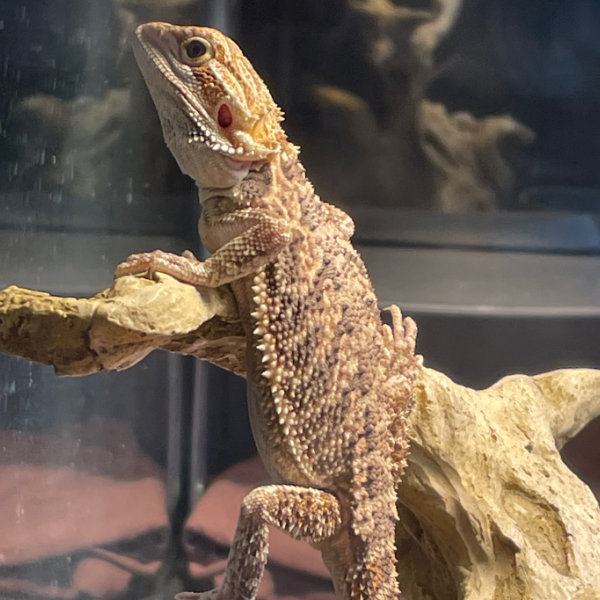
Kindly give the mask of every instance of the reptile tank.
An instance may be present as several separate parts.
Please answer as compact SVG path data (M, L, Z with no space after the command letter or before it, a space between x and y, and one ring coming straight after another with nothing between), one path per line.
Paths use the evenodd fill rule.
M43 335L61 324L71 329L68 312L40 324L34 336L6 298L23 303L23 290L46 292L54 297L91 298L112 286L114 268L130 254L158 249L207 257L196 232L200 209L193 180L182 174L164 143L158 116L130 48L135 26L148 21L209 25L236 39L285 113L284 125L320 198L346 211L357 224L353 242L366 263L382 309L395 303L418 324L417 349L425 364L459 384L481 391L509 374L531 375L566 368L600 368L600 82L600 5L594 0L559 2L500 0L227 0L45 0L0 0L0 289L19 285L0 297L0 598L8 600L166 599L183 590L204 590L220 583L243 495L269 478L257 456L249 424L244 378L192 356L160 350L76 377L62 351L62 335ZM319 552L278 532L272 535L270 559L258 596L261 600L336 600ZM591 422L561 450L565 464L600 497L600 419ZM406 600L461 600L474 597L449 578L403 588ZM43 338L63 360L59 373L40 356ZM8 338L29 344L30 355L8 347ZM82 327L79 340L87 344L90 328Z

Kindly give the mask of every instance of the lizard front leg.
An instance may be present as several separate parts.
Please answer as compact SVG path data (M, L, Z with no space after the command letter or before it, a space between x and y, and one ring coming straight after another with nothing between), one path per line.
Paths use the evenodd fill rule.
M268 526L272 525L285 531L295 539L307 541L316 544L334 535L341 526L341 516L340 503L334 495L318 489L289 485L270 485L257 488L250 492L243 501L234 541L230 550L224 581L220 588L201 593L184 592L176 596L177 600L252 600L255 596L267 562L268 548Z
M251 274L273 260L278 253L293 240L292 229L285 222L259 211L255 210L241 212L223 216L220 223L214 227L226 227L235 232L233 237L204 262L199 261L189 254L178 255L158 250L152 252L130 255L126 261L118 265L114 275L118 277L131 274L147 272L151 275L156 272L168 274L185 283L198 286L216 287Z

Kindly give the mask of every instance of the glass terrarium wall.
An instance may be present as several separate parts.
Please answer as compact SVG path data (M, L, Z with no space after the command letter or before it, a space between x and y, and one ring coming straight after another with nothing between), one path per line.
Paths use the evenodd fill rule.
M600 333L600 174L600 118L595 108L600 100L600 82L598 78L600 6L593 0L558 3L491 0L273 1L238 4L235 34L285 109L289 136L302 147L301 157L318 192L326 200L346 209L356 221L356 241L374 282L382 306L396 302L419 323L419 348L427 363L465 384L484 388L508 373L533 373L573 366L599 367L600 352L595 341ZM592 425L581 437L585 451L597 461L599 424ZM600 471L588 467L586 477L600 491Z
M300 145L308 174L322 198L346 209L356 221L355 241L369 269L382 307L395 302L418 320L420 349L427 365L439 369L464 384L482 388L511 373L536 373L564 367L600 366L600 285L599 178L600 119L595 108L600 98L597 70L600 48L595 32L600 25L600 7L592 0L558 3L487 0L422 0L265 2L239 3L232 24L236 38L262 74L286 113L286 128L292 140ZM565 449L565 457L600 495L599 444L600 423L593 423Z
M237 39L287 114L285 125L291 140L300 145L309 176L322 198L347 210L357 221L356 241L370 271L382 305L396 303L419 321L419 349L428 364L467 384L483 386L510 372L536 372L566 366L599 366L600 240L598 229L600 130L598 77L600 9L594 0L557 3L484 0L262 0L253 2L184 0L0 1L0 288L13 284L63 295L90 296L111 285L113 268L129 254L146 250L199 251L196 230L198 211L193 182L182 175L163 144L158 119L130 51L128 38L137 23L153 20L216 25ZM218 370L158 352L127 372L58 380L49 368L0 356L0 464L6 522L0 556L0 597L168 597L191 575L193 587L227 554L218 515L225 503L234 520L243 488L266 475L252 462L210 488L185 528L183 522L206 479L254 452L245 414L243 382ZM301 550L284 548L270 577L274 590L328 590L322 566L299 574L295 569ZM589 443L583 450L589 458L598 445ZM587 477L600 477L593 467Z
M600 19L600 10L594 0L581 0L560 4L535 1L525 3L490 0L408 0L309 2L270 2L240 3L236 34L246 50L259 65L288 114L287 128L302 147L304 160L319 191L331 201L352 208L434 209L447 213L531 209L595 212L599 182L596 166L600 150L597 138L598 118L594 109L600 97L596 67L600 49L595 35Z
M239 3L235 33L287 112L287 130L300 147L311 180L323 198L344 208L356 219L356 237L383 302L396 302L419 318L421 347L429 363L472 385L487 385L508 372L531 372L571 365L597 365L600 358L593 341L598 325L600 292L597 283L600 242L597 207L600 182L596 165L600 156L599 119L594 110L600 95L596 69L600 47L593 33L600 23L600 9L594 0L579 0L565 4L502 2L495 0L407 0Z
M112 284L114 267L130 253L158 248L180 252L187 248L198 251L196 224L198 212L193 183L182 176L163 144L156 114L133 59L128 40L136 23L159 19L189 22L203 22L208 9L203 2L85 2L54 0L49 2L1 0L0 5L0 138L0 289L10 284L63 296L91 297ZM179 356L156 352L127 372L95 374L84 378L58 378L50 367L0 355L0 489L3 536L0 542L0 598L120 598L170 597L179 589L175 538L185 502L181 497L189 459L190 398L203 380L201 364ZM202 457L195 462L197 474L204 472Z

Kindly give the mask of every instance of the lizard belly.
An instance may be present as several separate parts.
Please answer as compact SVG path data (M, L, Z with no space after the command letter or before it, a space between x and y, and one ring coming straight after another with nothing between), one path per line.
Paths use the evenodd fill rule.
M247 338L247 397L249 417L253 435L257 449L267 471L274 480L300 485L327 487L332 481L331 477L325 476L313 469L304 450L310 441L306 439L306 432L304 411L295 410L292 406L295 389L298 385L302 369L288 361L286 368L288 375L280 383L281 388L274 393L272 383L264 374L268 363L262 362L266 352L258 349L256 330L256 320L249 316L256 308L251 289L256 281L256 277L231 283L237 300ZM287 419L276 408L286 403ZM330 420L328 427L332 428L335 424ZM291 425L290 420L294 420L295 426ZM309 329L303 325L302 330ZM298 352L290 353L297 356Z
M247 343L248 405L251 424L257 448L271 476L291 483L335 490L345 487L351 476L351 457L357 433L364 426L349 417L361 405L377 402L376 369L365 369L363 365L381 362L381 324L374 294L359 259L344 263L347 273L337 265L334 271L327 260L310 280L297 273L291 250L291 259L284 253L277 262L249 280L234 283L233 288L246 321ZM258 298L262 289L267 290L268 302L259 303ZM366 281L364 289L355 285L358 279ZM348 294L347 289L357 289L356 297Z
M253 278L246 278L230 283L237 301L247 339L247 347L246 351L247 361L247 399L249 419L257 450L267 471L274 481L288 482L300 485L313 485L312 480L308 480L296 466L296 462L278 422L276 412L265 381L261 374L262 353L257 350L256 335L252 333L257 325L250 315L254 309L253 294L251 290L253 283Z
M257 389L253 382L248 381L247 394L249 414L252 431L259 455L268 473L274 481L292 483L292 484L313 486L317 484L312 477L307 477L306 473L301 469L296 458L292 453L280 427L273 426L268 414L272 411L265 410L264 401L260 389Z

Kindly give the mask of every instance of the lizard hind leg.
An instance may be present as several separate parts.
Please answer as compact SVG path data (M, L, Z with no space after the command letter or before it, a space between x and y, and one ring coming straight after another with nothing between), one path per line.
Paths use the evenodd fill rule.
M267 562L268 546L268 529L270 525L283 530L294 538L316 544L334 535L341 525L340 503L334 495L318 489L289 485L269 485L255 488L244 498L233 543L230 550L223 583L219 588L202 593L184 592L178 595L176 600L251 600L255 598Z

